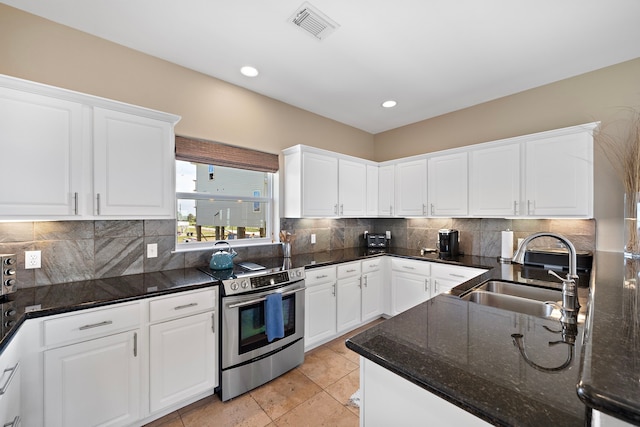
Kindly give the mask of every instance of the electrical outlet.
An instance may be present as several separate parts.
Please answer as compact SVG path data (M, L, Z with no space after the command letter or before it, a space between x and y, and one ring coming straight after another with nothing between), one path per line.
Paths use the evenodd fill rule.
M316 244L316 234L311 234L311 244Z
M25 269L32 269L41 268L41 252L42 251L39 250L35 251L25 251Z
M147 244L147 258L155 258L158 256L158 252L157 243Z

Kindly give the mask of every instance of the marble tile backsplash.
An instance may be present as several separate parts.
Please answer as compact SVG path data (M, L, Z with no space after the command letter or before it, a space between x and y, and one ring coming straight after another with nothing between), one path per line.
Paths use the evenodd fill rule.
M295 235L292 245L292 253L318 252L353 247L364 246L363 232L378 233L391 232L390 247L409 248L437 247L438 230L444 228L453 228L459 230L460 246L461 251L466 254L492 257L501 255L501 231L509 229L514 231L514 247L518 238L523 238L533 233L543 231L559 233L565 236L574 243L577 249L595 251L596 220L502 219L488 219L466 218L462 219L442 218L421 218L401 219L389 218L387 219L281 219L281 229L289 231ZM531 242L538 247L555 247L558 242L554 239L541 239ZM311 234L316 234L316 245L310 245Z
M16 253L18 261L18 286L22 288L192 267L208 265L212 249L174 253L175 237L175 220L125 220L112 221L0 222L0 253ZM595 220L523 220L426 218L404 219L399 218L319 219L296 219L282 218L281 229L293 232L292 254L299 254L364 246L363 232L377 233L392 232L391 247L409 248L436 247L438 229L453 228L460 230L460 248L466 255L499 256L501 249L501 230L512 229L517 239L538 231L558 232L569 238L578 249L595 251ZM235 262L256 260L282 255L281 245L276 243L272 245L234 248L238 253ZM42 250L42 268L25 270L24 251ZM145 248L150 243L158 244L158 258L145 258ZM557 242L540 239L535 243L542 246L553 246ZM316 244L311 245L311 234L316 234Z
M18 264L17 268L18 286L22 288L85 280L122 276L134 274L208 265L212 253L211 249L187 252L173 252L175 248L175 220L124 220L122 221L73 221L0 223L0 253L13 253L17 255ZM281 254L280 244L236 249L239 255L235 260L257 259ZM41 250L42 264L41 269L25 269L24 251ZM148 243L156 243L158 247L158 258L146 258L145 249Z

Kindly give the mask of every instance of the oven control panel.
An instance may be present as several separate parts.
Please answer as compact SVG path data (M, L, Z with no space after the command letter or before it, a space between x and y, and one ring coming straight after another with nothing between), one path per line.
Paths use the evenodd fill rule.
M239 294L253 291L265 288L289 284L287 283L303 280L305 276L304 268L297 268L295 269L265 274L254 275L225 280L223 282L226 295Z

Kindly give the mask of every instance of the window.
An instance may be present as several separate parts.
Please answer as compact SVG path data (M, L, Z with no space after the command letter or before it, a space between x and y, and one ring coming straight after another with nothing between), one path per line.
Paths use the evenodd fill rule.
M253 151L209 142L195 141L196 145L200 143L198 156L190 155L187 144L180 144L179 136L176 140L176 177L177 227L176 248L181 249L209 247L217 241L224 240L233 245L243 245L261 243L270 243L277 232L277 217L274 200L274 189L277 182L277 172L266 170L248 170L253 165L242 165L236 168L237 161L231 163L225 162L222 154L226 149ZM212 147L219 148L214 154L202 155L202 148L209 151ZM263 167L255 166L256 169L269 169ZM259 153L264 155L273 156L269 154Z

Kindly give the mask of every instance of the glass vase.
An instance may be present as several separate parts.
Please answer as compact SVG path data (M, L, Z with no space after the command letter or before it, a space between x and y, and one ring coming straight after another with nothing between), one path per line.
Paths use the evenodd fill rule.
M636 192L637 193L626 193L624 199L624 254L625 258L640 259L640 229L638 228L640 225L640 209L639 205L640 201L640 193Z

